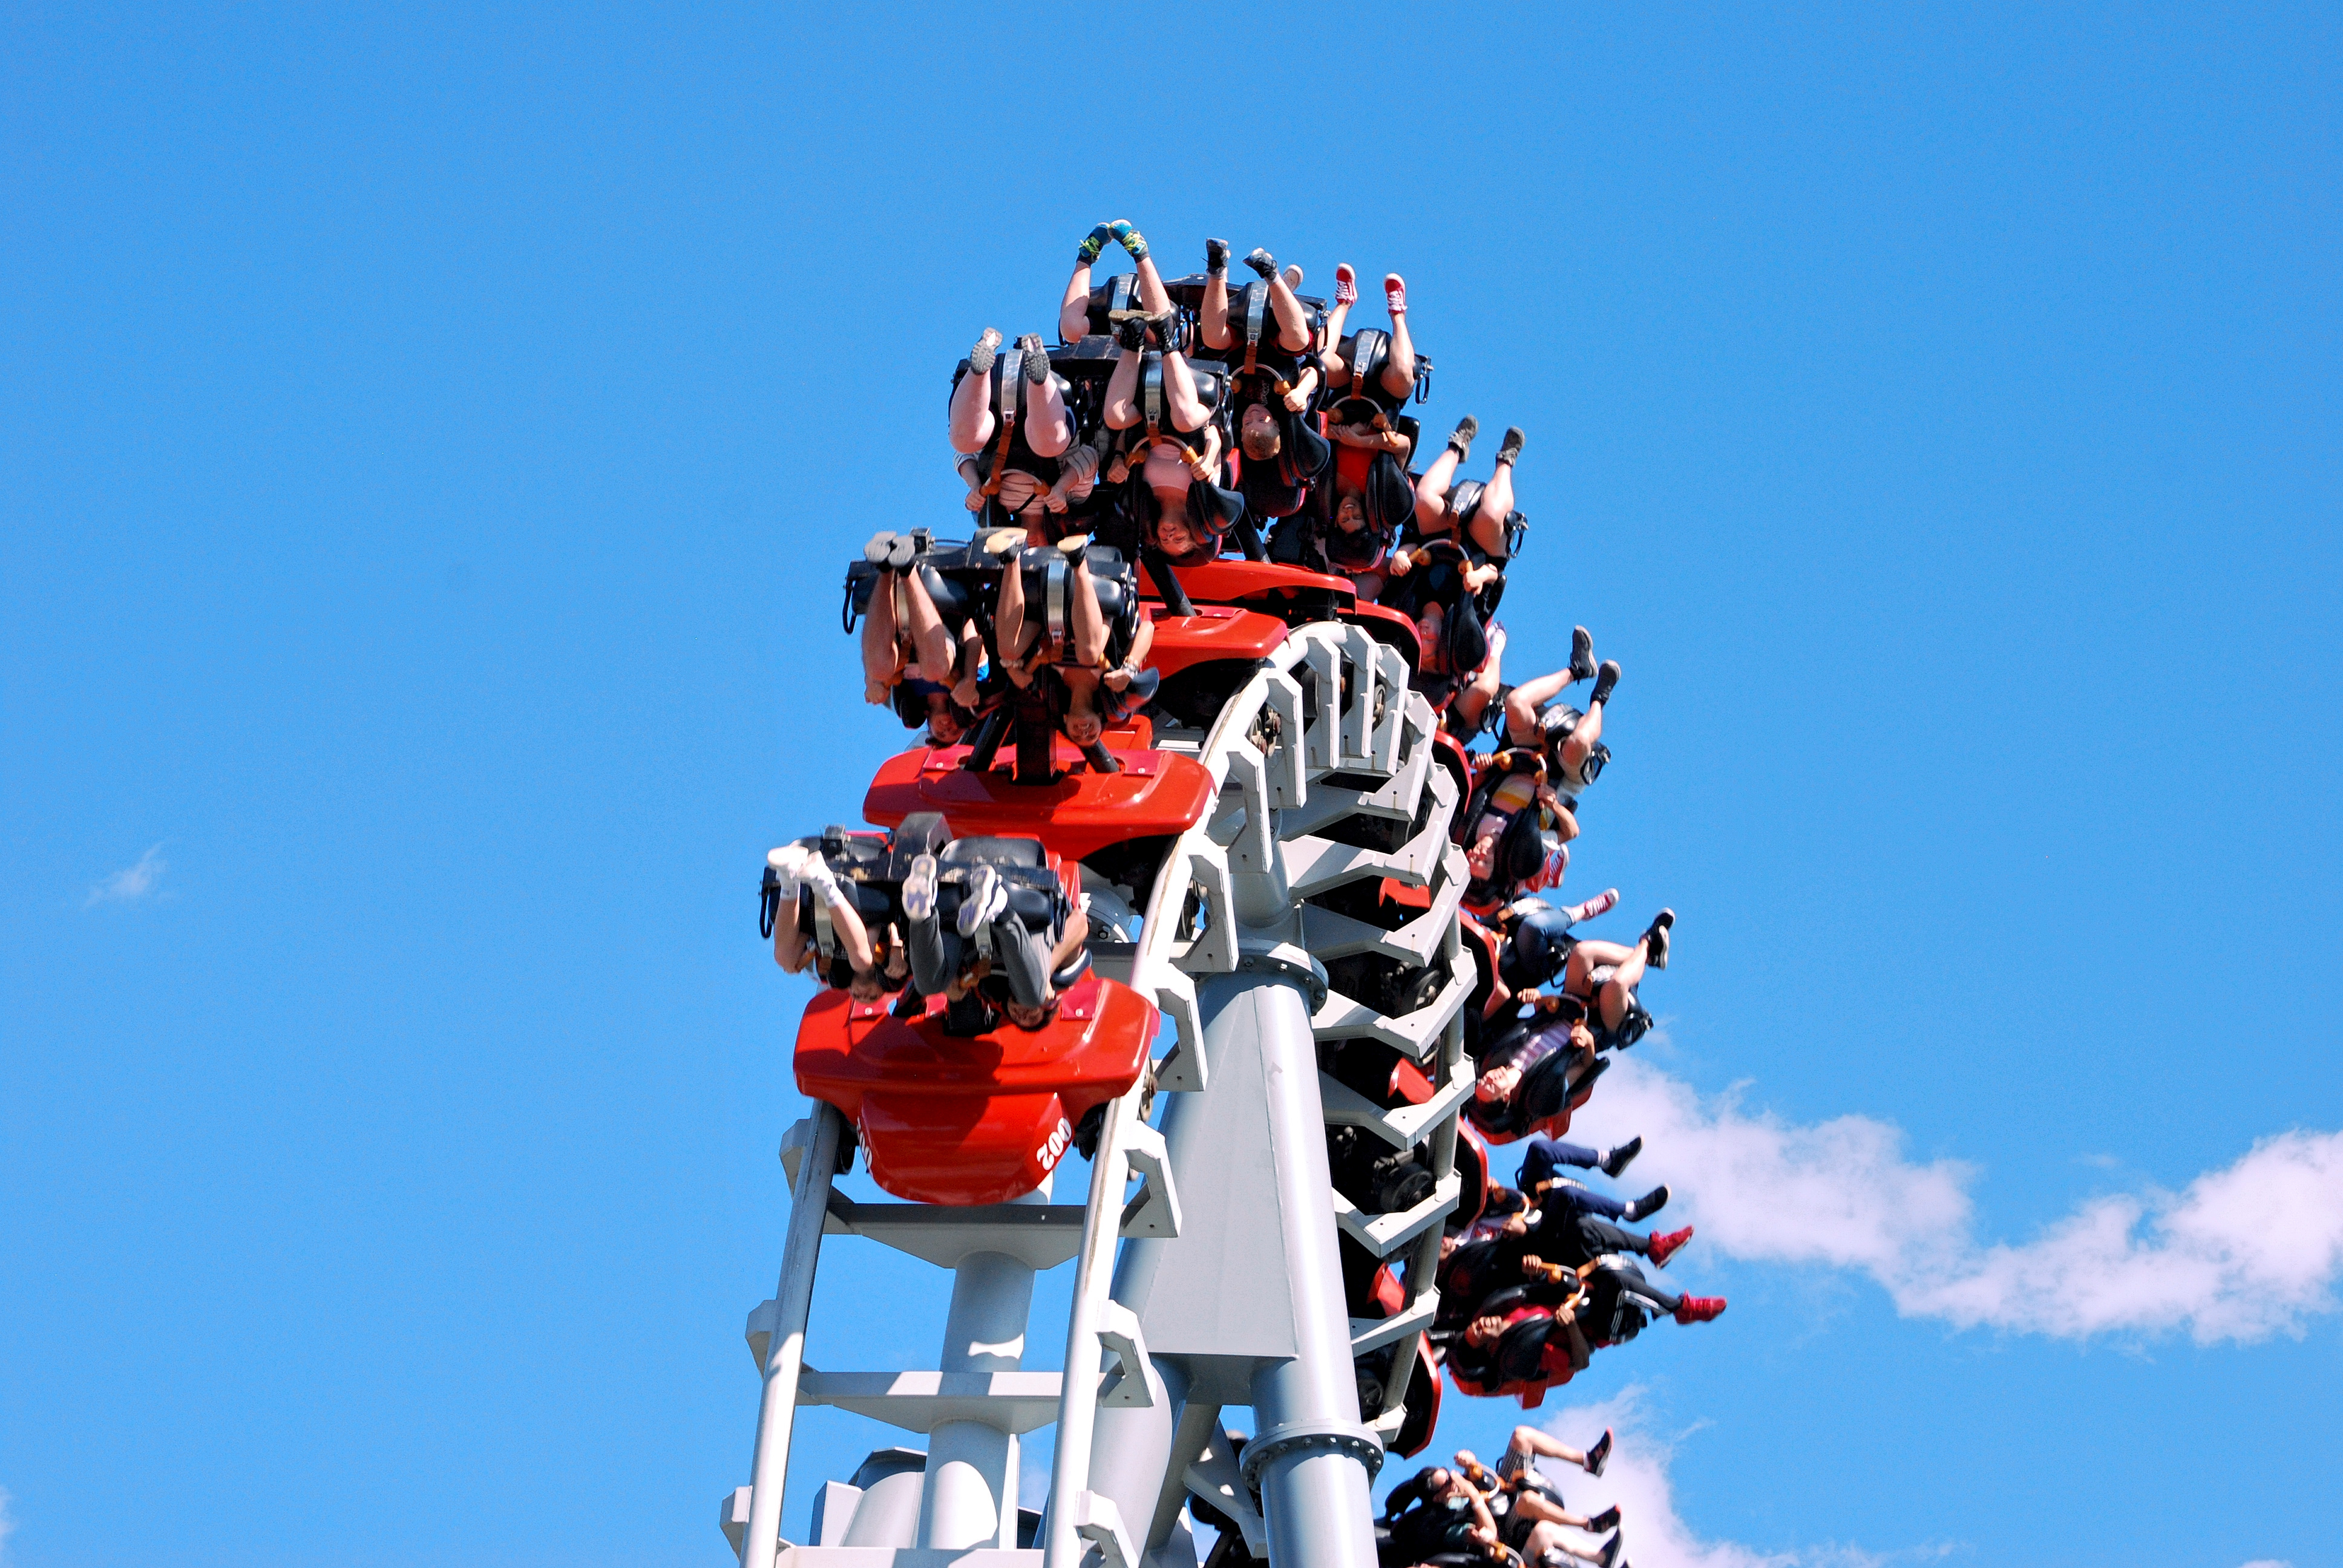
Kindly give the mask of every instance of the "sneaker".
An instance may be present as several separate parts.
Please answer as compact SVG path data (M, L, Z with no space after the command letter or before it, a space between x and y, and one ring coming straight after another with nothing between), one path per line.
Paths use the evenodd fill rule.
M1495 459L1499 465L1515 463L1525 444L1525 435L1517 426L1506 429Z
M1469 458L1470 446L1478 434L1479 425L1476 417L1468 414L1460 418L1447 444L1457 451L1460 464Z
M1348 262L1338 264L1334 275L1334 297L1337 304L1354 304L1358 297L1355 270Z
M1042 339L1039 334L1029 333L1018 338L1018 347L1023 354L1022 367L1025 379L1036 386L1046 384L1051 373L1051 365Z
M1166 352L1177 351L1182 346L1181 320L1177 309L1143 317L1144 326L1152 332L1159 347Z
M936 904L937 861L931 854L922 853L915 858L902 886L902 902L907 916L915 922L927 920L934 915Z
M1574 925L1599 917L1615 908L1619 900L1617 889L1612 887L1565 910Z
M1003 562L1014 561L1022 551L1026 537L1025 531L1021 528L1004 528L997 529L986 536L981 544L982 553Z
M1672 1195L1668 1185L1663 1184L1624 1205L1624 1216L1630 1222L1639 1222L1649 1218L1665 1206Z
M1277 265L1273 257L1265 248L1258 247L1244 258L1245 264L1253 270L1265 281L1273 280L1277 275Z
M1225 276L1230 251L1228 244L1225 240L1218 238L1208 238L1206 246L1207 275L1212 276Z
M1573 682L1593 678L1597 674L1597 666L1594 658L1594 647L1591 633L1582 626L1573 628L1573 644L1569 670Z
M1007 895L997 870L990 865L979 865L971 878L963 897L957 919L957 930L961 937L969 937L1006 906Z
M1055 547L1065 558L1070 567L1081 564L1086 560L1086 550L1091 542L1091 536L1084 534L1067 537L1058 541Z
M1693 1237L1695 1229L1688 1226L1674 1231L1650 1237L1647 1255L1655 1266L1664 1267L1669 1258Z
M1670 930L1674 919L1673 910L1664 909L1654 919L1642 939L1645 945L1647 968L1664 970L1667 966Z
M1143 352L1146 346L1146 318L1141 315L1128 316L1116 325L1114 336L1119 348L1131 352Z
M794 898L799 883L799 873L807 852L802 846L792 844L776 848L769 852L768 867L774 874L777 887L781 892L784 901Z
M1615 1504L1605 1509L1603 1513L1589 1517L1586 1528L1591 1533L1601 1533L1618 1529L1621 1523L1621 1511Z
M1403 278L1397 274L1389 274L1383 281L1388 314L1396 317L1405 314L1407 308L1405 286Z
M1134 261L1145 259L1149 254L1148 245L1143 236L1127 220L1118 219L1108 226L1112 236L1131 256Z
M1281 276L1290 290L1298 290L1305 277L1304 269L1296 264L1287 264Z
M1594 1560L1604 1568L1616 1568L1624 1547L1624 1532L1614 1531L1608 1541L1601 1547Z
M1108 243L1115 238L1111 226L1108 223L1101 222L1092 228L1078 248L1077 266L1088 266L1093 263Z
M1600 1168L1606 1176L1615 1178L1621 1174L1641 1151L1644 1141L1638 1135L1606 1151L1600 1161Z
M1607 1427L1601 1438L1585 1453L1583 1468L1589 1476L1598 1478L1602 1475L1614 1445L1614 1432Z
M1674 1321L1682 1325L1712 1321L1722 1314L1728 1305L1725 1298L1684 1296L1674 1314Z
M897 569L909 565L911 556L910 541L891 530L883 530L876 534L865 544L865 560L884 569Z
M1607 703L1615 689L1621 676L1621 668L1615 660L1604 660L1596 669L1594 683L1589 697L1590 706Z
M969 353L969 362L971 374L988 375L992 368L998 349L1003 340L1001 333L995 328L987 327Z

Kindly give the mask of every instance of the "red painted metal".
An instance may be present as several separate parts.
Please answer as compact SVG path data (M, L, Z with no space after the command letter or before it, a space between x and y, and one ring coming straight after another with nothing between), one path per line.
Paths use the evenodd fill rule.
M1231 606L1203 605L1193 617L1175 617L1165 614L1161 605L1150 601L1145 607L1155 628L1146 664L1169 678L1201 663L1221 660L1242 660L1249 663L1267 656L1286 638L1288 628L1282 619Z
M1074 1127L1090 1110L1127 1091L1143 1070L1158 1025L1156 1009L1129 987L1092 975L1066 991L1055 1020L1030 1033L1008 1024L972 1039L946 1035L939 997L917 1020L894 1018L888 1003L858 1003L842 991L825 989L808 1007L799 1031L794 1065L799 1091L834 1106L856 1125L873 1178L884 1191L908 1201L964 1206L1005 1201L1036 1187L1071 1147Z
M1016 784L1003 765L994 772L980 775L961 768L968 748L913 749L884 763L866 797L863 810L867 820L892 828L914 811L941 811L955 837L1003 836L1038 839L1051 851L1068 859L1082 859L1104 847L1136 838L1177 834L1202 820L1215 797L1210 773L1192 758L1145 749L1152 734L1142 717L1132 728L1110 730L1104 742L1122 764L1122 772L1109 775L1071 770L1050 785ZM1061 771L1082 765L1081 753L1059 737L1054 759Z

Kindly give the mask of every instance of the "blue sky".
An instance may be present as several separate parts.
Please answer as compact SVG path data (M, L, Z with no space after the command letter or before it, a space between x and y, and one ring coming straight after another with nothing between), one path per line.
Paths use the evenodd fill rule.
M796 1113L786 1047L804 991L759 952L750 892L766 846L853 814L896 729L863 709L833 615L841 558L874 528L960 516L940 427L948 367L981 327L1044 330L1081 232L1128 215L1179 270L1216 234L1305 266L1406 273L1439 420L1523 425L1530 542L1505 603L1518 668L1559 665L1576 620L1626 668L1571 886L1679 910L1674 965L1645 988L1666 1029L1606 1090L1589 1130L1643 1131L1702 1236L1669 1271L1734 1301L1725 1320L1605 1354L1558 1430L1617 1419L1639 1568L1896 1558L2059 1564L2335 1563L2343 1258L2338 612L2338 21L2322 8L1816 8L1765 16L1377 9L1219 14L1194 39L1095 8L1001 15L16 6L0 52L0 1463L5 1563L715 1563L715 1499L744 1478L757 1390L739 1324L772 1286L786 1206L773 1148ZM817 1365L918 1365L941 1318L930 1277L839 1250L825 1270ZM868 1429L809 1417L801 1480L850 1468ZM1450 1397L1443 1442L1501 1443L1509 1412Z

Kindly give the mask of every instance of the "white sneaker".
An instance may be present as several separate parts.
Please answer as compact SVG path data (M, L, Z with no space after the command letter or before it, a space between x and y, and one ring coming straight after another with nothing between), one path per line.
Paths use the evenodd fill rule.
M933 855L923 853L915 858L902 885L902 900L906 915L913 921L926 920L935 913L936 902L937 862Z
M990 865L980 865L976 869L963 896L957 923L959 933L964 937L972 936L980 927L988 923L1007 906L1007 893L997 870Z

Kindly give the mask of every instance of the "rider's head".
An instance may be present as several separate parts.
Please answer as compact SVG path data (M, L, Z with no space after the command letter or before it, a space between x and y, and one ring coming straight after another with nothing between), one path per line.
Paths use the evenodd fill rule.
M1244 456L1256 461L1266 461L1275 457L1282 449L1282 432L1273 414L1265 403L1257 402L1247 405L1240 417L1240 438Z
M947 695L940 692L927 693L928 728L930 739L938 746L948 747L958 744L964 731Z

